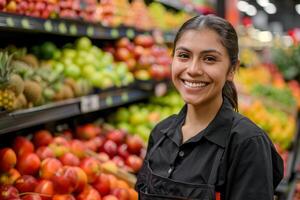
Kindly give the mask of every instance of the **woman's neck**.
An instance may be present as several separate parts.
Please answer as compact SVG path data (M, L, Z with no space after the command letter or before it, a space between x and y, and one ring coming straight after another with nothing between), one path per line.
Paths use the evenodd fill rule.
M195 106L190 104L187 105L187 113L185 123L183 127L182 128L183 139L183 143L207 127L212 120L214 119L222 104L223 99L222 98L214 99L216 100L211 102L204 104L206 105L199 105Z

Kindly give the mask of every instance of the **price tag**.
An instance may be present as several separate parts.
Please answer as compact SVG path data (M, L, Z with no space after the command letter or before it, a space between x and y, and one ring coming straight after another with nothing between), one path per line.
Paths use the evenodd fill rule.
M155 96L159 97L165 95L167 91L167 84L165 83L160 83L155 86L155 91L154 89Z
M113 100L111 96L108 96L105 101L107 102L105 103L109 106L113 105Z
M94 30L93 26L88 26L86 33L88 37L89 35L90 37L94 35Z
M69 30L72 35L76 35L78 31L77 26L74 24L70 25L70 26Z
M129 38L134 38L135 34L135 32L131 29L127 29L126 32L126 36Z
M10 27L14 27L15 25L15 24L12 18L10 17L9 16L6 20L7 25Z
M44 27L46 31L51 32L53 30L53 26L50 20L48 20L44 23Z
M60 23L58 26L58 30L59 32L64 34L67 33L67 28L65 24L66 23Z
M129 97L128 94L129 93L124 92L123 94L122 92L121 98L122 102L128 102Z
M22 19L21 22L22 27L26 29L30 29L30 24L28 19Z
M115 38L119 37L119 31L116 29L112 29L111 31L111 35L114 39Z
M99 110L100 106L100 103L98 95L92 95L90 96L86 96L81 98L81 112L84 113L90 112L94 111Z

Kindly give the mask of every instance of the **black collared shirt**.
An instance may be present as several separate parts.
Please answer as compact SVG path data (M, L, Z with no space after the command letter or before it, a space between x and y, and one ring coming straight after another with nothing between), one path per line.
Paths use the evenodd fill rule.
M224 99L223 103L215 118L207 127L182 145L182 134L181 129L185 119L187 109L186 105L178 115L174 115L160 122L153 130L149 139L148 150L161 138L164 133L167 136L149 159L150 165L154 173L174 180L179 181L197 184L206 184L212 168L216 153L222 147L224 151L218 171L216 186L217 190L221 192L223 199L228 200L269 200L273 199L273 194L276 187L282 178L283 174L283 166L282 161L269 138L263 131L247 118L235 112L232 108L228 100ZM144 181L138 179L138 184Z

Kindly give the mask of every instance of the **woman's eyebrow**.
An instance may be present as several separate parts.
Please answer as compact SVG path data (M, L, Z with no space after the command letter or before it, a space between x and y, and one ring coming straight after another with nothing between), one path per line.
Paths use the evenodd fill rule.
M215 49L206 49L208 50L204 50L200 52L200 54L215 53L220 54L218 55L222 55L222 53ZM175 51L181 50L189 52L193 52L192 51L185 47L180 46L176 48Z

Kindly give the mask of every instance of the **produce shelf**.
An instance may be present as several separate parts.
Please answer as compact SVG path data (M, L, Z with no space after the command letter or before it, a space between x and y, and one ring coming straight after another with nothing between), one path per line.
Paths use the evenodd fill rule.
M114 107L125 104L149 98L151 94L150 92L140 90L132 88L124 88L122 89L104 92L100 94L96 94L58 102L52 103L37 107L22 110L9 113L4 113L0 114L0 134L3 134L19 130L51 121L58 120L82 114L101 110Z
M93 39L114 39L122 37L134 38L137 34L150 34L153 32L149 31L138 30L131 27L116 27L118 28L105 27L100 24L84 22L84 21L64 19L45 19L27 16L6 13L0 12L0 30L22 31L27 32L47 33L60 35L71 36L87 36Z

